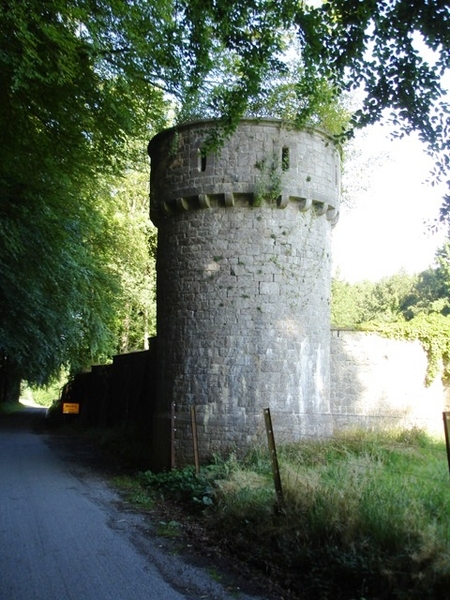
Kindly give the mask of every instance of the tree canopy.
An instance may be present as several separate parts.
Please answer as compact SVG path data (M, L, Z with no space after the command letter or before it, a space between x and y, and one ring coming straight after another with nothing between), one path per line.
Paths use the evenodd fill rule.
M125 71L115 70L99 58L109 46L107 37L115 35L108 22L115 19L106 3L96 11L92 3L49 1L44 4L31 0L26 2L7 1L0 6L0 107L1 146L0 153L0 356L4 374L7 370L9 380L21 377L37 383L45 382L63 366L78 369L109 355L116 349L117 317L123 313L123 292L131 293L125 284L124 275L130 267L123 254L137 247L131 232L123 239L125 228L117 219L119 195L114 192L126 170L133 170L144 155L147 137L164 123L167 108L160 89L125 77ZM148 184L139 188L143 197L148 196ZM84 26L89 19L92 35Z
M186 34L186 51L192 58L194 65L181 86L183 107L202 102L217 117L222 117L225 130L231 129L239 118L265 95L270 83L286 75L286 64L283 58L290 36L296 37L303 67L294 87L298 97L296 121L300 124L309 118L310 102L319 93L325 80L337 98L343 91L362 90L362 104L353 116L353 127L360 127L390 118L400 136L416 131L436 160L434 182L446 178L450 161L449 148L450 104L442 80L450 65L450 8L446 0L429 1L425 0L336 0L317 3L288 0L277 3L270 0L220 0L213 2L188 0L174 4L175 15L179 12ZM226 77L217 77L225 60L229 69Z
M354 125L359 127L389 118L396 128L396 135L403 136L415 131L435 160L435 168L431 178L432 183L446 181L450 164L450 107L449 90L442 84L450 66L450 7L447 0L381 0L338 0L322 3L319 7L304 11L297 21L306 63L333 82L338 89L362 89L364 93L362 105L353 116ZM448 220L450 205L450 195L446 194L441 210L441 220Z
M376 122L389 114L399 128L399 134L417 131L434 152L448 152L449 108L441 78L450 65L450 9L446 1L408 0L335 0L318 4L288 0L278 3L268 0L110 0L50 0L43 5L35 0L6 0L0 10L2 29L2 99L6 115L12 109L27 109L54 135L73 130L74 122L79 126L71 134L75 140L87 135L91 151L97 150L96 160L116 160L123 149L124 134L140 131L145 120L158 128L165 118L159 101L163 92L176 103L181 118L192 113L197 103L210 114L223 119L222 125L228 130L267 93L267 85L284 78L287 69L285 55L292 37L296 38L303 66L293 87L299 98L298 117L309 117L308 98L323 94L323 82L327 81L336 95L343 91L363 87L364 94L362 106L353 117L356 126ZM9 134L14 137L18 124L10 120ZM438 169L448 168L446 154ZM67 148L73 140L65 138Z

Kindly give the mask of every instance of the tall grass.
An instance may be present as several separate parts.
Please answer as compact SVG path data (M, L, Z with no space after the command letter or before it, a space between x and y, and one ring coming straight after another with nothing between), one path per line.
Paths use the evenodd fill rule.
M285 496L284 515L277 519L277 539L278 555L291 570L297 569L304 574L296 587L304 593L320 595L325 598L364 598L450 598L450 536L450 485L444 448L416 431L416 435L401 433L394 435L347 435L327 443L289 446L281 449L280 460Z
M444 443L432 440L418 430L388 434L350 433L327 441L290 444L278 449L284 499L281 505L276 502L268 453L262 449L255 449L240 462L234 457L203 469L199 485L207 485L212 491L212 502L205 512L205 520L211 531L241 559L254 564L281 580L301 598L344 600L401 600L450 598L450 483Z

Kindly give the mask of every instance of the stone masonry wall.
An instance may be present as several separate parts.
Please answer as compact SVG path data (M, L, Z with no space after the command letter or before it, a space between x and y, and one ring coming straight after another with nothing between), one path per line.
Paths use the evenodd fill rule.
M333 330L331 340L331 411L333 415L335 430L352 428L361 426L371 429L419 426L434 434L443 435L442 412L445 408L445 392L440 376L437 377L430 387L426 387L425 382L427 366L427 356L419 341L407 341L388 339L376 334L344 330Z
M339 198L339 155L331 140L318 131L287 131L277 122L245 121L219 155L202 157L201 149L210 124L200 123L159 134L150 144L151 165L151 215L158 228L158 259L157 263L159 384L159 430L166 428L171 401L176 403L175 447L177 464L192 460L189 420L189 406L196 405L201 457L264 441L263 408L270 407L278 439L296 439L303 435L330 436L332 427L329 403L329 370L330 324L329 319L331 226L337 217Z

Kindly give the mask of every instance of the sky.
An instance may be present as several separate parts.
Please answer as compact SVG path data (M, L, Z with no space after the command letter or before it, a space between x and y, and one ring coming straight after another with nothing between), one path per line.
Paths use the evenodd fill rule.
M436 249L444 242L444 232L432 236L427 225L437 218L446 186L434 188L426 182L433 164L432 159L426 155L423 146L415 137L392 141L387 127L375 126L358 134L354 147L356 156L350 157L344 170L344 186L350 190L350 207L342 206L339 220L332 233L333 274L351 283L366 280L376 281L404 270L409 273L418 273L432 266Z

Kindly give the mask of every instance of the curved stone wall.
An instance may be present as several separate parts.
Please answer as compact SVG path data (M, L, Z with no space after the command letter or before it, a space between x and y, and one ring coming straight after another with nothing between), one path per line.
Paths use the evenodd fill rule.
M158 346L160 377L160 425L167 424L169 404L176 402L176 450L177 464L191 459L189 407L196 405L201 457L236 447L244 448L262 436L263 408L270 407L278 439L295 439L303 435L330 435L332 424L329 408L329 374L330 328L329 315L331 226L337 219L339 204L339 153L330 139L321 132L288 130L275 121L247 121L243 121L219 154L203 157L202 147L213 123L199 122L166 131L153 138L148 148L151 159L151 216L158 228L157 292Z

